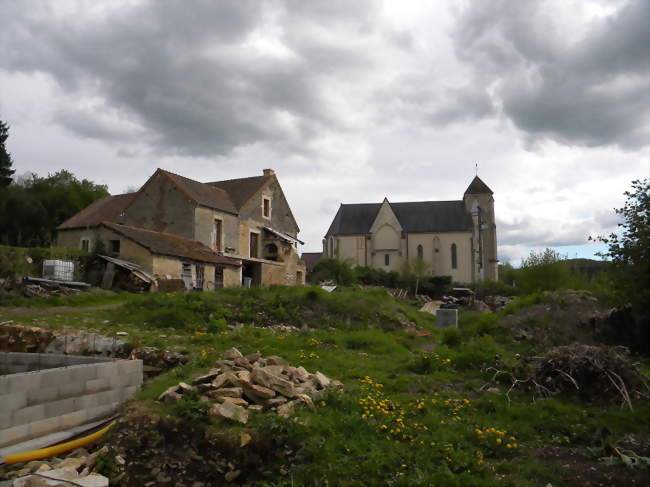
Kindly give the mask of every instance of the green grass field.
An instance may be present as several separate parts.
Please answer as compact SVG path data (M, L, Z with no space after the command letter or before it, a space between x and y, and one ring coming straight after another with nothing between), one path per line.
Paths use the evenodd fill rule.
M260 481L259 485L366 485L525 486L566 485L573 473L557 464L546 462L539 453L550 446L579 450L600 445L601 430L607 426L616 441L629 434L647 437L650 431L650 407L638 402L634 411L558 398L544 400L516 390L507 395L508 383L485 386L492 374L481 369L494 364L497 355L500 366L516 371L521 365L518 354L544 353L533 345L516 343L499 323L500 314L461 313L459 330L438 330L432 315L420 313L413 304L393 299L381 290L350 290L329 294L313 287L276 288L265 289L228 289L216 293L105 297L106 302L126 301L117 309L74 311L49 315L22 315L13 319L18 323L49 327L94 329L109 335L126 330L133 345L171 348L189 354L190 362L148 382L135 401L157 413L184 416L183 409L157 404L154 398L170 385L207 371L224 350L234 346L245 354L279 355L311 372L319 371L344 383L344 392L332 392L317 401L317 411L300 410L295 418L284 419L272 414L254 416L246 428L297 446L299 460L293 465L290 478L280 475ZM203 427L238 434L242 427L208 419ZM301 330L289 333L272 328L282 323ZM541 298L533 297L507 308L506 313ZM226 326L244 322L245 326L235 331Z

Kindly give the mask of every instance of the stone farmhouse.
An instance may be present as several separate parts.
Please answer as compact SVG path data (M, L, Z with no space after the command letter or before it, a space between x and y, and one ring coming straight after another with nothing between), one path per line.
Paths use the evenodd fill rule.
M137 264L146 273L165 279L184 279L187 288L210 290L226 286L283 284L287 285L304 284L305 267L297 252L299 228L273 170L267 169L259 176L203 183L158 169L137 192L106 197L97 201L64 222L57 229L57 245L90 251L101 245L107 256Z
M400 271L404 262L419 258L425 261L428 275L449 275L455 283L472 283L482 279L497 280L497 243L493 192L477 175L466 190L461 200L409 202L390 203L386 197L382 203L342 204L323 240L323 256L348 260L354 265L381 268L387 271Z

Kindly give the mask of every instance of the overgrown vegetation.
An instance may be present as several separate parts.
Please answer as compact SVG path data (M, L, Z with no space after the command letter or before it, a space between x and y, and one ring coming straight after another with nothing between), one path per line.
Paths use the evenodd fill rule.
M337 259L321 259L315 266L311 280L314 284L323 281L332 281L340 285L349 285L358 284L370 286L380 286L388 288L395 288L406 289L413 293L424 294L433 297L439 297L451 288L451 276L425 276L427 265L421 258L405 262L400 274L395 271L385 271L385 269L362 266L353 267L349 262Z
M42 266L43 260L50 259L72 260L75 264L75 278L81 278L85 264L90 257L89 253L76 249L49 247L31 247L29 248L0 245L0 278L14 277L35 276L40 277L42 272Z
M433 318L388 295L385 291L345 289L331 294L313 287L260 289L227 289L214 293L200 293L145 295L119 309L79 315L69 325L95 328L106 334L123 329L145 346L172 347L189 355L190 362L152 380L138 395L138 403L149 411L192 424L200 433L196 442L211 432L237 438L246 431L267 451L291 451L291 459L270 457L264 461L265 476L252 470L244 472L240 480L252 480L258 485L444 485L509 486L569 485L576 473L546 460L539 452L557 448L569 455L572 450L600 447L605 426L611 433L611 443L645 454L627 440L644 441L650 433L650 409L645 401L635 398L633 412L579 397L541 399L522 387L509 391L509 380L492 381L493 368L508 370L521 379L532 373L526 357L545 354L536 343L514 342L510 331L501 322L504 317L549 298L542 293L520 298L499 314L461 311L459 330L435 328ZM169 386L206 372L223 351L234 345L246 354L280 355L290 362L343 381L346 390L316 399L317 411L299 410L295 418L284 419L275 415L253 414L245 427L217 420L206 414L206 407L190 398L176 405L160 405L154 399ZM577 457L596 473L608 467L597 458ZM427 333L415 333L398 325L405 315ZM310 330L288 331L271 326L280 323L308 326ZM139 450L126 458L142 457L151 460L152 456ZM625 478L627 467L621 467L616 478ZM256 325L229 329L238 322ZM238 455L246 455L246 449L237 448ZM26 318L24 323L43 324ZM250 449L251 458L260 450Z
M322 329L331 328L351 330L374 328L386 330L396 330L407 324L429 327L433 322L431 315L416 313L414 308L392 298L382 289L361 290L351 289L341 292L329 293L317 287L298 286L294 287L274 286L268 288L228 288L215 293L189 293L151 294L124 306L116 312L116 319L131 323L146 323L159 328L173 328L216 332L224 330L227 325L245 324L263 327L278 325L286 325L298 328L311 328Z

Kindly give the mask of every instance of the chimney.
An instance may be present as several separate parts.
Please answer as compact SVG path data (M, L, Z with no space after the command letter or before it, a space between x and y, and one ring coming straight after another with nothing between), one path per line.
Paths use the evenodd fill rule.
M264 176L271 176L275 175L275 173L273 169L264 169L263 172Z

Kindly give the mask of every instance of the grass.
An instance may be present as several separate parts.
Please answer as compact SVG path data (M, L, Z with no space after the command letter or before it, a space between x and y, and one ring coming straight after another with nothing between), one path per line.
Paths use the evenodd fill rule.
M491 376L480 369L496 361L515 368L522 345L514 342L498 320L512 310L540 302L539 294L519 299L500 315L461 312L459 330L436 330L434 318L378 290L366 291L351 289L329 294L311 287L279 288L261 289L229 289L210 294L148 295L131 298L119 309L62 313L58 321L26 316L17 321L31 324L97 329L106 334L128 330L130 339L142 345L174 348L189 354L190 362L151 380L135 399L149 410L190 420L211 430L239 432L240 426L205 418L205 408L192 399L177 406L157 404L154 399L169 386L205 372L223 351L235 345L245 354L254 352L285 357L294 366L302 365L311 372L320 371L345 383L345 392L333 392L317 400L317 411L299 410L295 418L285 419L272 415L253 414L246 428L296 447L298 459L287 477L277 474L259 484L271 486L308 485L405 485L512 486L564 485L572 474L530 453L550 445L575 447L598 446L600 430L606 426L617 439L629 434L647 435L650 430L650 407L639 403L632 412L568 400L536 400L515 390L507 400L503 393L479 390ZM431 332L424 337L404 329L400 323L406 318ZM289 324L302 330L287 334L272 325ZM248 326L234 331L225 325L247 322Z

